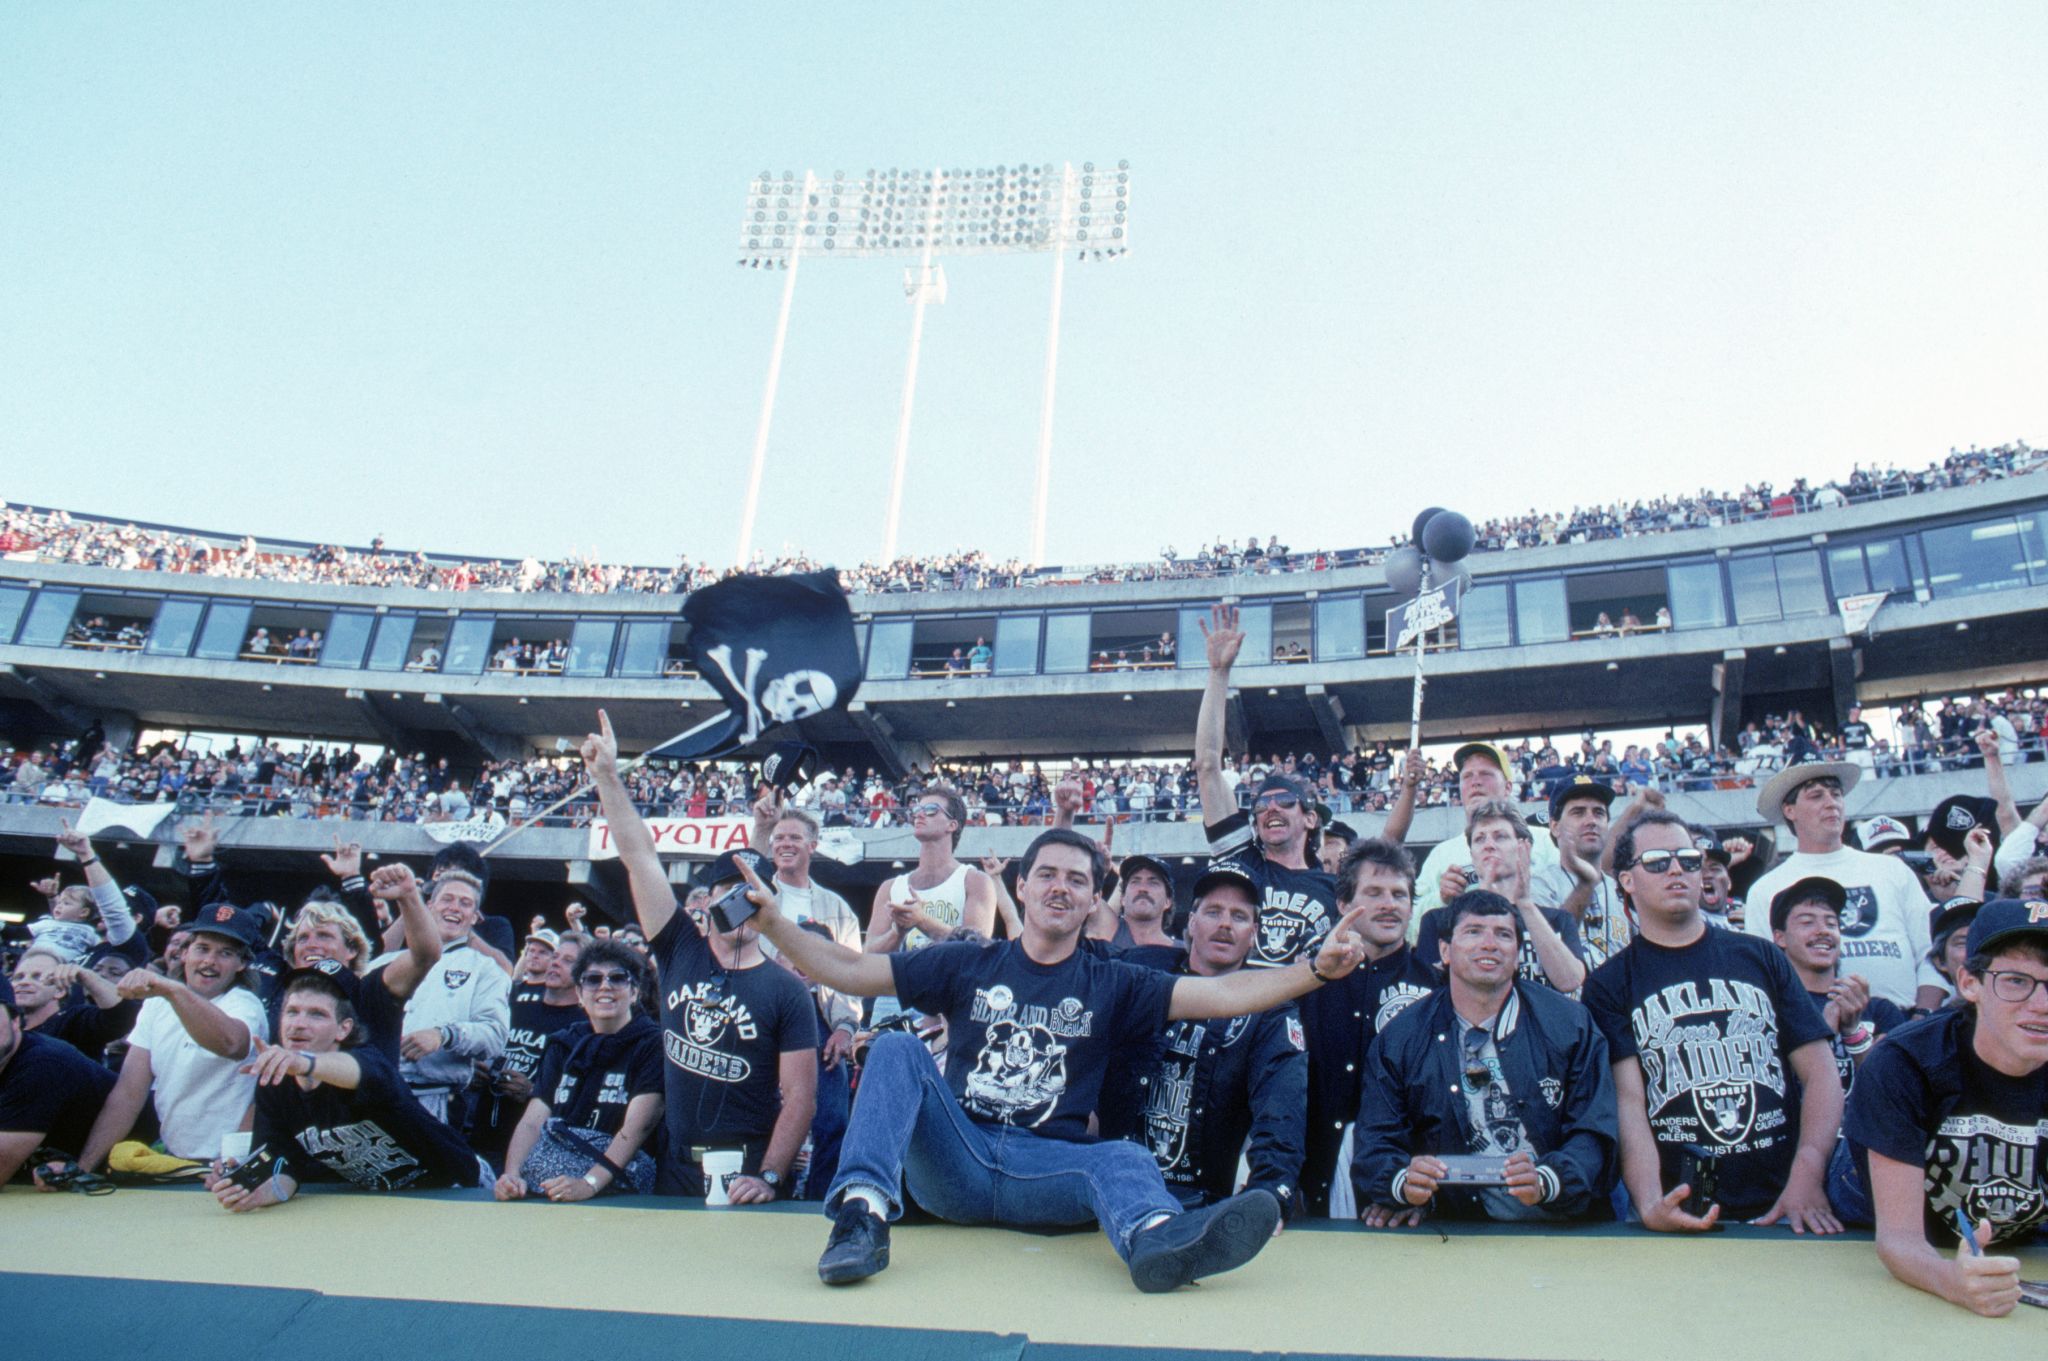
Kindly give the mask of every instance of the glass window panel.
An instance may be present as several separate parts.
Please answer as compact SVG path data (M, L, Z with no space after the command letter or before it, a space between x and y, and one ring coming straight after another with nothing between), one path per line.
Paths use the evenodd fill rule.
M464 615L453 622L449 632L441 671L453 674L476 674L481 672L489 656L496 618L489 615Z
M11 642L16 627L25 612L30 593L26 588L0 587L0 644Z
M331 618L324 643L319 655L319 664L324 667L353 669L360 667L376 626L377 616L365 611L337 611Z
M625 626L625 637L616 674L623 677L659 677L665 672L671 625L667 620L628 622Z
M1674 629L1715 628L1726 626L1726 610L1719 565L1713 561L1673 565L1666 571Z
M1269 604L1240 606L1240 630L1246 635L1237 660L1237 665L1261 665L1270 663L1272 654L1273 610ZM1206 646L1197 653L1203 666L1206 670ZM1198 629L1195 637L1202 637Z
M2008 516L1987 522L1922 531L1921 538L1927 557L1930 587L1936 599L2026 585L2025 551L2016 519Z
M1904 553L1896 539L1864 545L1870 590L1910 593L1912 589Z
M1176 654L1178 666L1183 669L1207 669L1204 628L1209 616L1209 605L1181 607L1178 613L1178 627L1176 637Z
M1316 602L1315 617L1315 655L1321 660L1360 658L1365 655L1365 626L1362 597L1357 596L1320 597Z
M1870 588L1861 546L1832 547L1828 551L1828 571L1835 597L1839 599L1868 592Z
M1044 671L1048 673L1069 673L1086 671L1088 667L1092 624L1090 615L1085 613L1049 614L1045 620Z
M908 619L874 621L866 674L871 679L893 679L905 677L909 671L912 649L913 621Z
M1783 612L1787 618L1827 614L1831 608L1821 576L1818 553L1811 549L1777 553L1775 561L1778 586Z
M2048 516L2032 513L2026 513L2019 516L2023 554L2028 571L2034 584L2048 584ZM0 626L0 638L4 638L4 626Z
M382 617L378 625L368 662L368 669L379 671L398 671L404 669L409 659L408 651L416 620L412 615L393 614Z
M1570 631L1569 614L1565 583L1561 578L1514 582L1517 641L1523 645L1567 640Z
M607 673L617 627L616 620L577 620L572 630L565 674L581 676L601 676Z
M994 669L997 674L1031 674L1037 671L1040 622L1038 614L999 616L996 622L994 645Z
M160 604L144 649L149 655L184 656L190 652L205 611L205 601L168 598ZM4 630L0 630L0 637L4 637Z
M210 605L194 655L205 659L230 660L238 657L248 636L248 626L252 607L246 602L217 602Z
M1461 648L1466 650L1506 646L1511 642L1508 587L1504 582L1476 587L1463 596L1457 628Z
M1729 574L1734 599L1736 622L1744 624L1781 618L1776 572L1768 555L1730 559Z
M21 645L52 647L60 646L70 625L80 597L79 591L46 589L37 592L29 609L18 640Z

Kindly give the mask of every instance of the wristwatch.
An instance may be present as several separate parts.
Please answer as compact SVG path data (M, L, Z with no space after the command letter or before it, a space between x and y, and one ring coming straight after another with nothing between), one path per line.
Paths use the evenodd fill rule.
M783 1175L771 1169L764 1169L760 1174L760 1180L773 1190L779 1191L783 1181Z

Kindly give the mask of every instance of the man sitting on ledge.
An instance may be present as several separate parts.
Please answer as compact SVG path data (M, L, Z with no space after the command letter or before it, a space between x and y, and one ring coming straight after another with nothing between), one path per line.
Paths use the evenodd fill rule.
M950 1039L944 1075L921 1043L905 1033L884 1034L870 1051L826 1208L836 1221L818 1271L827 1284L845 1284L875 1275L888 1265L888 1220L901 1213L905 1186L922 1207L952 1222L1044 1227L1100 1223L1141 1291L1159 1293L1244 1264L1257 1254L1281 1222L1280 1204L1259 1188L1188 1213L1168 1190L1152 1154L1134 1142L1086 1142L1109 1057L1119 1049L1148 1043L1169 1021L1259 1014L1353 970L1365 950L1354 929L1363 907L1342 919L1318 952L1285 966L1210 977L1162 974L1078 947L1108 866L1096 843L1069 830L1040 834L1022 858L1019 880L1025 927L1018 941L950 941L910 953L862 954L801 930L779 911L775 897L749 872L761 933L810 977L853 996L897 995L907 1007L946 1017Z

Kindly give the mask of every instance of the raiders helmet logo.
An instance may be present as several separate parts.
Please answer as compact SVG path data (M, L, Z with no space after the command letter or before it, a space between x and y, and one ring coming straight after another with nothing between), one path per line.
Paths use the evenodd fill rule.
M1561 1103L1563 1092L1563 1083L1555 1077L1545 1077L1540 1080L1540 1091L1547 1106L1555 1110Z
M1976 818L1970 810L1958 804L1948 810L1945 819L1948 830L1968 832L1977 826Z
M1996 1227L2026 1225L2043 1214L2043 1190L2038 1186L2027 1186L2008 1178L1993 1178L1968 1185L1962 1198L1962 1208L1972 1223L1988 1219Z
M1839 916L1839 933L1846 939L1867 936L1877 923L1878 913L1874 891L1867 887L1859 886L1845 889L1845 904Z
M451 992L460 990L472 976L471 971L463 970L449 970L444 973L444 984L447 990Z
M1270 905L1259 915L1257 945L1261 957L1274 962L1287 962L1292 958L1316 926L1305 914L1286 907L1275 908Z
M722 1008L692 998L684 1008L685 1027L691 1040L700 1046L713 1047L722 1035L730 1019Z
M1745 1082L1703 1084L1693 1089L1692 1095L1703 1129L1713 1141L1724 1146L1739 1144L1748 1139L1756 1112L1756 1106L1752 1084Z

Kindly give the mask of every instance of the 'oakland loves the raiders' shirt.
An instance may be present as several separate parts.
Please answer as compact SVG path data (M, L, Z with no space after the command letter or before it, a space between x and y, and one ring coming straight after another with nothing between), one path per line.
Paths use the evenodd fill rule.
M719 966L707 941L680 906L649 944L661 981L668 1159L687 1158L691 1145L748 1143L767 1139L780 1112L779 1059L786 1052L814 1053L818 1043L814 1004L803 983L782 966L767 963L731 972Z
M1318 869L1294 869L1279 865L1264 854L1247 813L1239 812L1205 829L1215 865L1228 864L1244 871L1258 887L1260 899L1253 947L1245 962L1247 967L1279 967L1292 963L1320 942L1337 921L1335 877Z
M252 1142L281 1156L280 1169L299 1182L346 1182L366 1190L441 1189L479 1185L480 1163L455 1131L424 1108L388 1060L371 1048L352 1050L362 1077L354 1091L321 1084L306 1092L293 1080L257 1088Z
M1055 966L1033 962L1018 941L996 943L948 942L890 956L898 995L908 1008L946 1016L948 1031L946 1080L964 1112L976 1121L1017 1126L1052 1138L1086 1139L1088 1117L1096 1110L1110 1056L1128 1046L1147 1046L1167 1025L1174 977L1081 948Z
M1661 1184L1667 1192L1680 1183L1680 1155L1691 1145L1719 1158L1719 1202L1727 1219L1749 1219L1767 1212L1782 1191L1797 1151L1799 1115L1789 1057L1795 1049L1831 1034L1783 953L1771 944L1736 932L1703 928L1702 938L1682 948L1663 947L1640 937L1592 974L1584 990L1584 1001L1606 1037L1614 1062L1633 1056L1641 1065L1649 1122L1659 1147Z
M1973 1009L1952 1007L1892 1032L1866 1059L1847 1106L1844 1129L1865 1188L1870 1186L1869 1152L1924 1169L1925 1224L1932 1243L1955 1244L1954 1210L1961 1208L1973 1224L1989 1219L1996 1243L2017 1239L2048 1222L2048 1067L2018 1079L1992 1069L1976 1055L1972 1041L1977 1018Z

